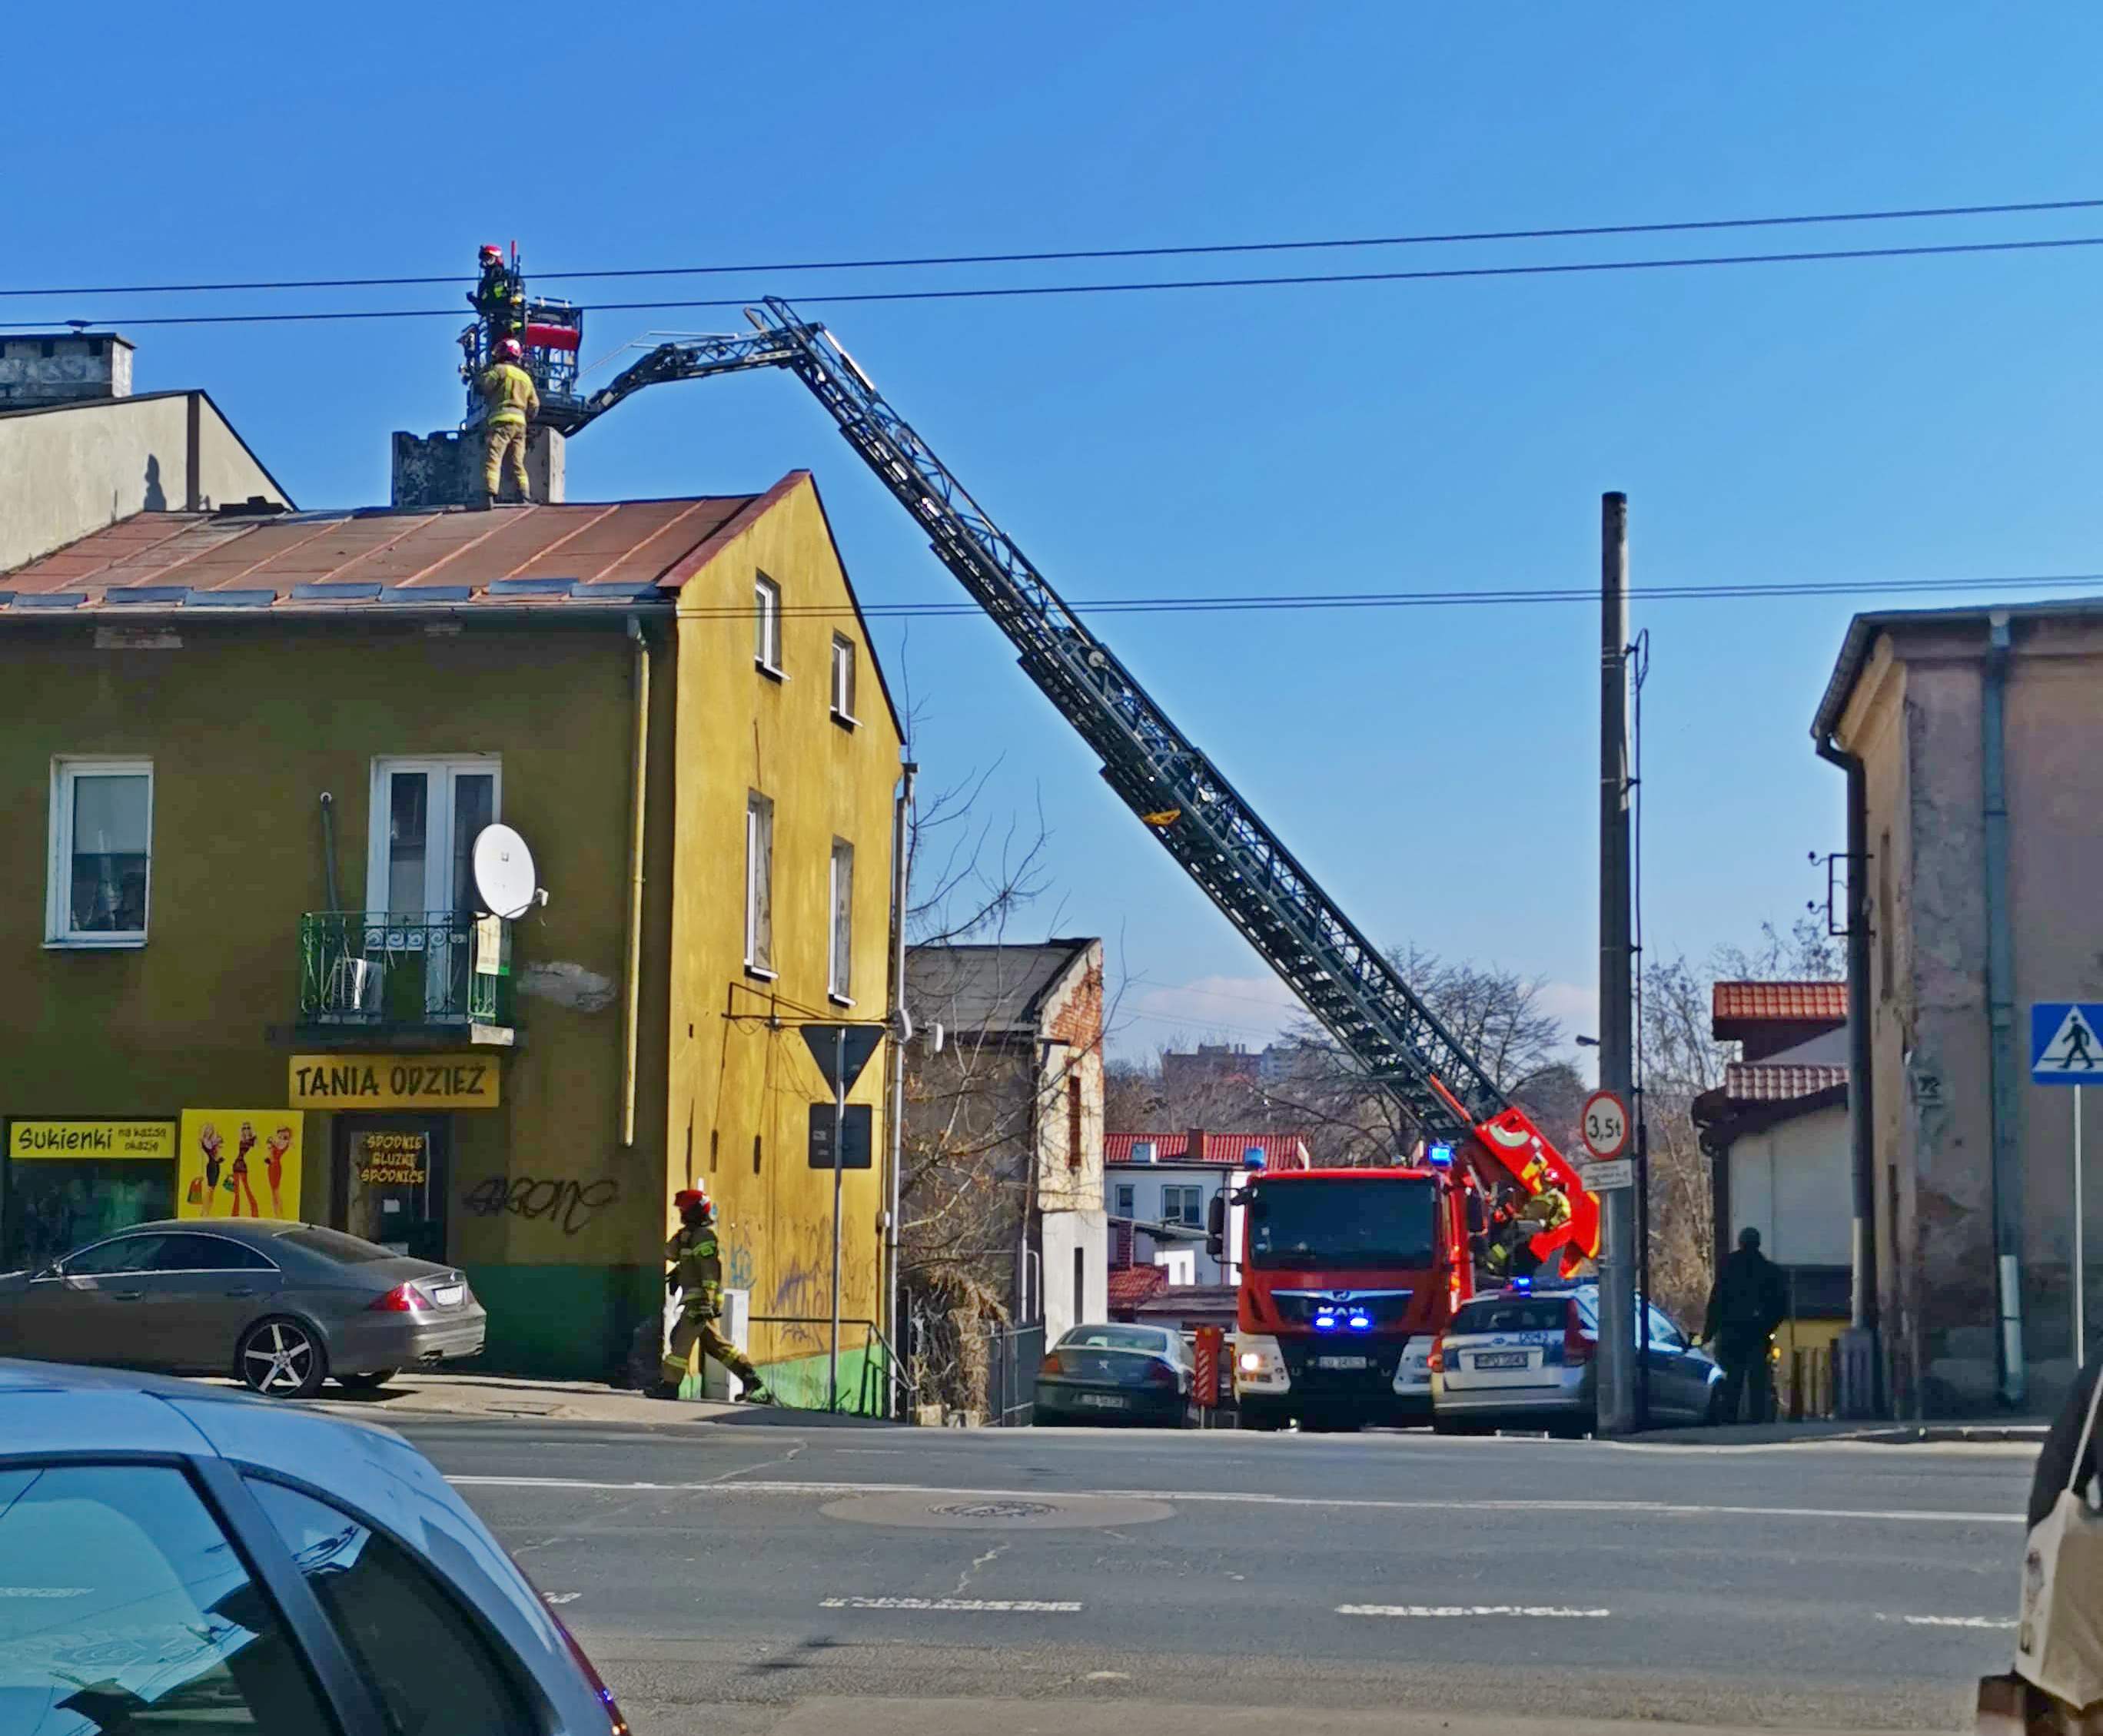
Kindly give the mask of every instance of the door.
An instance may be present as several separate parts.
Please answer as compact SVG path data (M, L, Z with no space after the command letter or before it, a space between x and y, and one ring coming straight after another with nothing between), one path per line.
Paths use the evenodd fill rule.
M233 1367L235 1346L246 1326L272 1310L282 1282L278 1269L263 1253L229 1237L204 1232L170 1232L161 1237L144 1282L144 1306L151 1337L143 1361L153 1367L168 1370L201 1369L224 1372Z
M466 919L479 908L473 878L472 850L475 837L497 818L501 767L495 756L376 761L367 895L368 919L389 918L378 936L368 933L368 953L376 938L384 949L382 993L389 1017L409 1022L433 1018L465 1018L473 930Z
M335 1197L344 1203L336 1227L401 1254L439 1263L447 1261L447 1203L450 1122L448 1117L347 1116L337 1117Z
M1648 1342L1644 1352L1652 1411L1683 1419L1700 1420L1705 1415L1708 1401L1707 1361L1692 1355L1685 1336L1661 1311L1652 1306L1648 1310Z
M147 1306L148 1282L153 1258L165 1236L157 1232L118 1237L82 1250L50 1272L33 1276L21 1302L21 1353L40 1360L144 1366L151 1352Z

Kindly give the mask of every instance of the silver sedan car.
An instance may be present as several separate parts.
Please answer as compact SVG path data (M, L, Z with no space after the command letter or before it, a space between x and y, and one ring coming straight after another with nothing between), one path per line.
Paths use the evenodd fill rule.
M1556 1435L1580 1436L1595 1429L1598 1297L1594 1282L1520 1286L1479 1295L1463 1303L1433 1348L1430 1361L1434 1432L1450 1434L1483 1434L1499 1428L1541 1429ZM1698 1424L1718 1421L1722 1375L1716 1364L1693 1348L1664 1312L1652 1306L1638 1325L1651 1415L1656 1421Z
M424 1457L393 1432L158 1378L0 1360L0 1729L11 1736L88 1736L104 1730L397 1736L406 1731L479 1736L627 1736L620 1709L575 1640L477 1517Z
M353 1390L380 1386L402 1368L474 1356L484 1345L487 1316L458 1270L394 1254L378 1245L323 1227L262 1219L152 1222L82 1247L46 1268L0 1275L0 1355L151 1370L230 1374L267 1396L310 1397L331 1375Z

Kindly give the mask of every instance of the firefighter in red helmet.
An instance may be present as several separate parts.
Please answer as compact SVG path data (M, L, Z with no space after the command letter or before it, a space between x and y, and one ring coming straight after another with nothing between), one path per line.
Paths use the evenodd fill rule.
M689 1188L675 1193L673 1204L680 1214L682 1228L665 1244L665 1257L674 1267L666 1277L667 1290L678 1290L682 1296L680 1316L673 1330L654 1396L676 1399L696 1343L704 1353L738 1376L743 1384L742 1399L758 1405L774 1402L753 1363L717 1329L722 1287L722 1265L713 1204L703 1190Z

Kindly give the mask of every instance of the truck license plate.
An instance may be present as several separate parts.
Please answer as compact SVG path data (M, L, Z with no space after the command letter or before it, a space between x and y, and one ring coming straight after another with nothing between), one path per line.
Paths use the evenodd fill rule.
M1316 1366L1329 1370L1363 1370L1370 1365L1369 1359L1363 1356L1324 1356L1316 1358Z
M1082 1394L1078 1396L1078 1401L1081 1405L1109 1409L1125 1409L1127 1401L1120 1396L1096 1394Z
M1508 1369L1523 1369L1527 1365L1528 1359L1527 1353L1523 1351L1474 1354L1472 1360L1472 1366L1478 1370Z

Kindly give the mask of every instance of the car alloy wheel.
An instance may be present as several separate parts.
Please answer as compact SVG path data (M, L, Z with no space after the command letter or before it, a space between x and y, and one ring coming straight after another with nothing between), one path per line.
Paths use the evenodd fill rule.
M308 1397L318 1390L326 1377L325 1357L321 1346L310 1330L293 1320L274 1319L260 1321L242 1337L237 1358L238 1376L251 1391L271 1397Z

